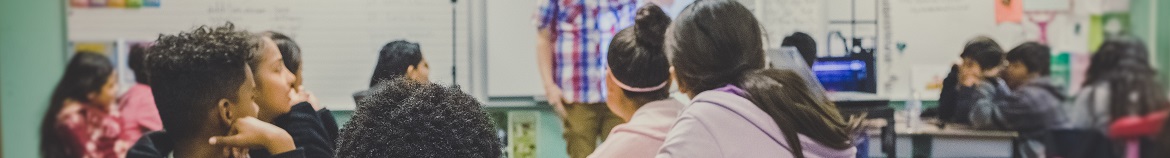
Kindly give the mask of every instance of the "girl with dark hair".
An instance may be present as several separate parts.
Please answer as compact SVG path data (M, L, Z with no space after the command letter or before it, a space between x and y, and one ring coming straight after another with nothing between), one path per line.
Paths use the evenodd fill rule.
M693 98L692 103L682 112L660 151L659 157L854 157L856 150L851 142L850 131L834 105L823 99L813 96L799 75L791 71L771 69L764 70L765 65L760 26L749 10L737 2L725 0L699 1L685 9L667 31L665 49L669 56L679 83L680 90Z
M120 123L121 119L114 105L115 95L115 75L113 67L109 59L103 55L91 52L80 52L75 54L66 67L64 75L57 85L51 97L49 108L42 121L41 132L41 155L45 157L123 157L131 142L124 140Z
M1073 129L1097 129L1106 134L1110 131L1105 131L1110 123L1117 118L1135 115L1144 115L1151 112L1166 109L1167 101L1166 94L1157 78L1157 72L1149 62L1148 51L1142 41L1132 37L1120 37L1105 41L1091 59L1091 63L1087 71L1084 87L1077 92L1072 106L1066 108L1069 119L1065 127Z
M662 49L665 31L670 23L670 19L662 9L652 3L638 9L635 20L635 25L622 30L616 34L610 45L608 59L609 76L606 80L608 92L607 105L612 112L626 123L615 126L606 139L589 157L654 157L679 113L683 107L683 103L670 97L669 92L671 82L669 61Z
M378 60L369 84L372 87L385 80L392 80L401 77L405 77L411 80L423 83L429 82L429 64L423 57L420 47L418 43L410 42L403 40L398 40L385 44L379 52ZM355 102L369 95L365 89L354 93L353 95Z

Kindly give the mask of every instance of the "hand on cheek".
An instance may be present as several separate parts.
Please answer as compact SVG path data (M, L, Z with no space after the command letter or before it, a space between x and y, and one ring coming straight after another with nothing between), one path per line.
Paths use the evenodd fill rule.
M291 137L286 131L276 126L259 120L251 116L237 119L231 123L230 135L226 136L214 136L209 139L210 145L219 145L231 148L263 148L268 150L273 154L278 154L294 150L295 146Z

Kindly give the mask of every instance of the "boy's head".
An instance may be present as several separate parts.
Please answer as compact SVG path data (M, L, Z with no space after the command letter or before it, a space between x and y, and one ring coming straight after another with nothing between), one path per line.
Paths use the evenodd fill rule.
M817 55L816 44L814 39L810 36L802 32L796 32L789 36L784 38L781 45L784 46L791 46L797 48L807 65L811 68L815 62Z
M445 87L431 83L425 83L399 78L382 82L369 90L371 95L359 101L353 117L344 127L337 141L337 157L449 157L492 158L499 157L501 144L488 117L477 100L454 87Z
M150 49L146 58L150 83L164 128L176 140L197 138L201 136L222 135L227 133L231 122L235 119L257 115L257 107L253 101L254 83L248 61L253 59L261 50L261 39L244 31L236 30L232 24L227 25L214 27L202 26L193 30L172 35L161 35Z
M988 77L996 75L1002 70L1004 57L1003 49L991 38L983 36L980 36L973 39L966 44L964 49L960 56L968 65L978 66L983 73Z
M388 80L400 77L407 77L412 80L420 82L427 82L429 74L429 66L425 59L423 58L419 44L403 40L399 40L388 43L382 47L379 53L378 60L370 84L371 87L375 86L379 81Z
M1003 73L1002 77L1011 85L1017 86L1022 83L1034 77L1048 76L1050 72L1050 67L1051 49L1046 45L1035 42L1028 42L1018 46L1007 53L1006 58L1009 65Z
M298 44L294 41L288 36L284 34L278 32L272 31L267 31L261 34L269 38L270 38L277 47L283 59L283 63L286 68L292 73L296 76L296 80L293 84L298 86L302 84L302 77L301 73L302 63L301 51Z
M147 69L145 69L145 59L147 55L147 46L143 44L132 44L129 49L127 63L128 67L133 71L135 78L136 82L142 84L148 84L149 79L147 75Z

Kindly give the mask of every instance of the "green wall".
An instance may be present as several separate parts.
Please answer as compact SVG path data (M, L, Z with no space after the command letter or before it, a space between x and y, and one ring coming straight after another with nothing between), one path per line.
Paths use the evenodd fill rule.
M17 158L25 158L38 157L39 135L39 123L46 109L52 88L63 72L65 60L64 0L0 0L0 128L2 128L2 157Z

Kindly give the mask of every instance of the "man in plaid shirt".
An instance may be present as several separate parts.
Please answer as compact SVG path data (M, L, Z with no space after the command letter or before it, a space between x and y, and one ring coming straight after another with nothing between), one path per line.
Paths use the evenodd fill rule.
M564 126L564 137L567 143L569 155L573 158L583 158L592 153L599 139L604 139L613 127L624 122L610 111L605 104L606 98L605 88L606 56L609 41L617 32L633 23L638 4L638 0L537 0L539 7L533 18L538 30L537 50L538 64L548 102L562 119Z

